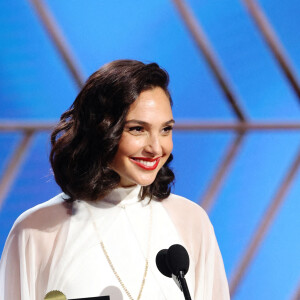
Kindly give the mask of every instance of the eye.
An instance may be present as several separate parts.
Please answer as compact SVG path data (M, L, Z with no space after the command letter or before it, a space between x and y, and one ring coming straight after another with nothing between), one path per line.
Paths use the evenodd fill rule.
M166 126L168 127L164 127L163 130L163 134L166 135L170 133L173 129L173 126Z
M138 132L143 130L143 127L139 126L134 126L136 127L131 127L130 126L129 131L138 131Z
M141 126L133 126L135 127L130 127L129 126L128 131L134 134L138 134L144 132L144 128Z

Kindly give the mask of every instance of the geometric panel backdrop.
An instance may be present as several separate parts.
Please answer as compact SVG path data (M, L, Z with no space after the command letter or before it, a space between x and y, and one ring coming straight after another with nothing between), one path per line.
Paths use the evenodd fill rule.
M262 0L258 1L206 0L101 1L19 0L17 1L0 1L0 128L0 253L14 220L25 210L52 197L60 191L53 178L48 160L50 130L60 116L72 103L83 81L103 64L115 59L128 58L150 62L155 61L169 72L171 80L170 87L174 104L173 109L176 125L174 136L174 157L173 166L176 176L173 192L186 197L203 206L210 215L222 253L233 299L300 299L300 200L300 85L298 80L300 72L300 4L298 0Z

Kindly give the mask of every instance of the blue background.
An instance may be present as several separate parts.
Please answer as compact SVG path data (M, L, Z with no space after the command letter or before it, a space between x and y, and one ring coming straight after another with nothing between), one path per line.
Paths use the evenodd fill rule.
M177 122L190 120L213 121L236 121L232 111L201 52L197 48L173 3L165 0L140 1L134 0L123 1L75 0L70 1L50 0L45 2L56 20L81 68L85 78L105 63L115 59L126 58L158 63L169 72L171 79L170 88L174 102L173 113ZM78 88L60 55L45 30L30 1L0 1L0 120L56 120L72 103L78 92ZM248 119L252 121L300 121L300 108L299 101L242 2L233 0L189 0L188 3L205 31L224 69ZM229 280L247 247L264 213L277 191L297 154L300 143L300 131L266 131L249 133L245 137L210 214L216 233ZM298 171L282 207L238 289L233 299L290 299L299 284L300 274L300 213L300 175ZM174 168L176 175L174 192L199 203L232 141L236 138L233 132L216 131L174 132ZM60 191L51 174L48 161L50 133L40 133L35 136L29 152L15 182L0 211L0 249L4 247L5 240L14 221L23 211L52 197ZM273 26L288 55L296 74L300 74L300 4L298 0L261 0L260 3ZM0 132L0 175L4 171L12 152L21 138L21 134Z

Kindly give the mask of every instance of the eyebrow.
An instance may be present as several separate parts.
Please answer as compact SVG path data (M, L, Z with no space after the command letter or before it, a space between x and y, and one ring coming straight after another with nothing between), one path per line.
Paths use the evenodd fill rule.
M150 125L150 124L144 121L133 119L127 121L126 120L125 125L129 123L138 123L136 124L147 126L145 125ZM176 120L172 119L164 123L162 124L164 125L170 125L175 123L175 121Z

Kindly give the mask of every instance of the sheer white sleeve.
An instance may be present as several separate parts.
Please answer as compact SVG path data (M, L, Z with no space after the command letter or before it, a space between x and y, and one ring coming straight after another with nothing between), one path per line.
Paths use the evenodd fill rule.
M198 205L182 197L175 195L170 195L170 197L162 202L184 242L190 255L190 259L194 261L195 269L195 293L193 299L198 300L226 300L230 299L228 285L222 258L212 225L205 211Z
M29 268L30 263L28 260L28 251L30 247L30 243L27 236L25 232L19 230L18 225L15 225L11 231L7 240L3 251L1 260L0 265L0 299L13 300L30 300L30 280L29 276L34 276Z
M30 209L21 215L16 221L7 239L2 255L0 263L0 299L11 300L34 300L43 299L46 289L46 283L48 279L50 270L53 264L62 253L61 249L65 243L67 230L68 226L66 209L64 209L61 198L59 196L49 201Z

